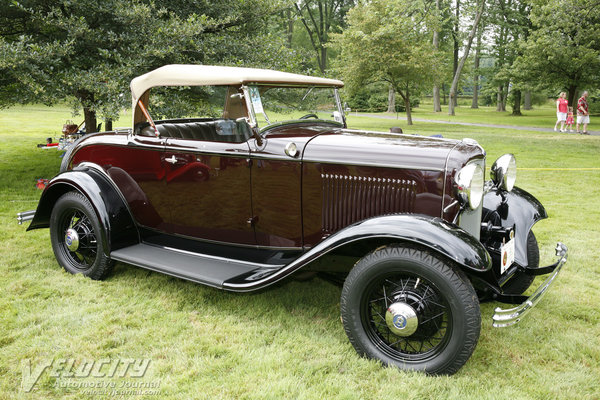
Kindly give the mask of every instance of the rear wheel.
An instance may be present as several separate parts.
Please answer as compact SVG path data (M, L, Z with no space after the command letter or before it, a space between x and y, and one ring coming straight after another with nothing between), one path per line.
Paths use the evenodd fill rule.
M113 263L103 252L103 242L99 222L95 212L88 199L79 192L68 192L59 198L53 208L50 220L50 233L53 250L58 263L67 271L73 274L80 273L94 279L103 279L111 270Z
M344 284L341 299L341 312L345 330L352 344L360 355L380 360L385 364L409 370L416 370L434 374L453 374L461 368L473 352L479 338L481 319L477 296L471 284L462 272L429 250L416 249L401 245L392 245L375 251L361 259L351 271Z
M536 277L522 272L518 270L513 276L502 288L504 293L511 294L515 294L519 295L525 292L530 287ZM535 236L532 231L530 231L527 238L527 250L528 268L539 268L539 247Z

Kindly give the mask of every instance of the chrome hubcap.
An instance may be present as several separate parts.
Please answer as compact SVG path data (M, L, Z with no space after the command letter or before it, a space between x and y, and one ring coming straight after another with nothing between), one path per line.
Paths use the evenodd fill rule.
M77 251L79 247L79 235L74 229L70 228L66 231L65 238L65 243L68 249L73 252Z
M385 317L387 327L396 335L403 337L406 337L411 335L417 330L419 323L416 312L409 304L402 302L394 302L388 308Z

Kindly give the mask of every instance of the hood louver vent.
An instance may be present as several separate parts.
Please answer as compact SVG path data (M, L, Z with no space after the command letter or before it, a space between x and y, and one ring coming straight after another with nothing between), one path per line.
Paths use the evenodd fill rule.
M412 180L407 180L328 174L321 174L323 185L323 216L322 225L323 233L330 234L339 230L353 223L371 217L393 213L405 212L413 212L415 203L417 183Z

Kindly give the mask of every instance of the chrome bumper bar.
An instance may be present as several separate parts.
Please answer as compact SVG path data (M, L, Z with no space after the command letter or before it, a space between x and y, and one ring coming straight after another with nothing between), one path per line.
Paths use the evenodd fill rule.
M20 225L24 222L32 220L34 217L36 210L29 210L31 211L26 211L18 213L17 214L17 220L19 225Z
M495 313L493 316L493 327L507 327L517 323L538 303L545 294L547 290L553 283L567 260L567 254L568 250L567 246L559 242L556 248L556 256L558 257L558 261L554 264L555 268L553 272L537 290L524 302L518 306L510 309L503 309L499 307L495 309Z

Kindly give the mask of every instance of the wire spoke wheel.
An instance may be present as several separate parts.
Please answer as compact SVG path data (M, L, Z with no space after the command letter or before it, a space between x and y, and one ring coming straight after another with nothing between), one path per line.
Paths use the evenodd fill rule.
M53 208L50 220L50 235L53 248L57 261L67 271L74 274L80 273L95 279L101 279L105 277L112 267L112 262L103 252L103 244L100 232L100 225L94 209L87 198L78 192L68 192L58 199Z
M90 268L94 263L98 254L98 244L91 221L83 212L77 209L69 209L62 214L59 221L60 226L59 230L64 232L63 239L59 238L59 242L63 249L64 253L70 260L75 268L84 271ZM68 235L70 232L78 241L78 246L74 247L73 245L68 243L69 239Z
M380 248L363 257L348 274L342 292L340 304L343 324L350 341L359 354L379 360L385 364L408 370L423 371L430 374L452 374L462 367L474 350L479 338L481 319L478 300L474 288L461 270L431 250L397 244Z
M447 343L448 334L451 329L451 318L450 309L436 287L430 282L415 274L395 274L387 277L383 277L375 281L366 291L361 309L362 322L371 340L383 351L392 357L400 359L421 360L432 357L439 353ZM402 304L415 311L417 322L417 328L410 335L398 334L397 329L386 321L386 315L392 304Z

